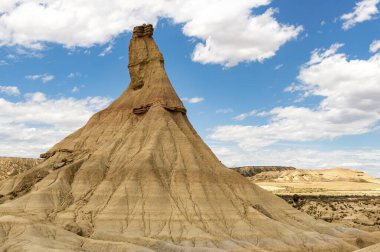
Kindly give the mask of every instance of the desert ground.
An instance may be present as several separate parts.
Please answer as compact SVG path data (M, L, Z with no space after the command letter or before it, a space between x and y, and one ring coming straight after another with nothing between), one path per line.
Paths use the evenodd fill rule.
M265 189L270 191L284 199L295 208L316 218L324 220L328 222L339 223L348 226L370 231L380 231L380 179L373 178L363 172L350 169L340 168L312 170L298 169L290 167L243 167L236 170L243 175L249 180Z
M272 192L283 199L295 208L317 219L321 219L327 222L332 222L369 231L380 231L380 179L373 178L362 172L349 169L339 168L332 169L310 170L297 169L293 167L271 166L249 166L234 169L253 183L255 183L263 188ZM0 157L0 181L28 170L42 161L41 159L6 157Z

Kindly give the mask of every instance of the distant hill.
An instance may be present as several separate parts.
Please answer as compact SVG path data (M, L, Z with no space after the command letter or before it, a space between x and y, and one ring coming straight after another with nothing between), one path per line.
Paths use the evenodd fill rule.
M334 168L332 169L327 169L309 170L305 169L281 170L275 170L262 173L258 174L253 178L250 179L255 182L334 182L338 181L359 182L375 182L378 180L371 177L367 174L361 171L354 170L345 168Z
M295 170L297 169L293 167L279 166L242 166L244 167L240 167L230 168L238 172L245 177L252 177L260 173L264 172L275 171L280 171L278 172L290 170Z
M43 161L39 159L27 158L3 157L0 157L0 180L1 180L14 176L27 170L33 167Z

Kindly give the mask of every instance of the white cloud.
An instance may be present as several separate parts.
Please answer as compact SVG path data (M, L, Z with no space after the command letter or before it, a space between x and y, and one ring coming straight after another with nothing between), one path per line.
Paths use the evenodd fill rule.
M254 14L256 8L268 6L272 0L179 0L175 1L167 0L124 1L114 0L72 0L68 1L54 0L44 1L44 5L34 0L14 0L0 7L4 14L0 15L0 46L9 45L7 46L18 45L36 49L42 49L45 42L59 43L67 47L89 47L95 44L106 44L123 32L130 32L135 25L146 23L151 23L155 25L160 18L169 18L173 23L182 25L184 34L198 41L193 52L192 59L197 62L219 64L229 67L233 66L241 62L262 61L273 56L282 45L298 36L303 27L279 23L275 16L276 10L268 8L261 14Z
M380 2L380 0L362 0L358 2L357 2L353 11L349 13L347 13L341 16L341 18L344 22L342 26L343 29L347 30L353 27L358 23L371 20L375 18L375 15L379 13L377 6Z
M0 93L3 93L7 95L16 96L20 95L20 91L19 91L18 87L14 86L0 86Z
M66 77L71 78L77 78L82 77L82 74L78 72L72 72Z
M32 80L36 80L40 78L41 78L42 75L28 75L24 77L27 79Z
M37 50L34 48L28 48L21 46L16 46L12 47L8 47L7 50L8 51L9 51L8 55L6 57L11 60L16 60L19 58L43 58L43 53L42 55L41 51ZM0 29L0 35L1 33L1 27ZM2 46L1 43L0 41L0 46ZM0 20L1 18L1 13L0 15Z
M4 60L0 60L0 66L4 66L9 64Z
M247 113L244 113L234 117L233 119L239 121L241 121L249 117L252 117L258 114L256 110L253 110Z
M198 43L195 48L192 59L197 62L219 64L229 67L236 66L239 62L262 61L275 55L280 46L297 36L303 28L300 27L280 25L274 17L275 10L271 9L266 10L263 14L256 16L251 16L246 9L243 13L233 12L234 6L229 6L225 0L227 6L208 6L205 11L201 20L193 20L186 24L183 31L187 35L196 37L206 41L203 43ZM214 12L214 16L209 14ZM216 18L206 18L209 16ZM216 7L218 11L213 10ZM218 24L214 24L217 20Z
M187 101L190 103L194 104L195 103L199 103L204 101L205 99L202 97L195 97L191 98Z
M103 57L111 53L113 48L113 44L111 43L98 55L102 57Z
M310 65L312 65L318 63L336 53L340 48L344 46L344 44L340 43L335 43L328 49L317 49L313 51L310 60L305 64Z
M54 75L49 74L45 73L46 74L37 75L39 74L35 75L29 75L25 76L26 79L33 80L42 80L43 83L46 83L53 80L55 78Z
M289 87L287 91L299 91L305 96L319 96L323 99L316 108L290 106L286 107L277 107L268 112L260 113L264 116L268 116L269 123L260 126L252 125L224 125L216 127L209 137L214 140L237 143L239 147L251 151L283 141L310 141L322 139L332 139L340 136L363 134L375 130L380 120L380 54L376 54L366 60L349 60L345 54L337 53L337 49L342 45L335 44L326 50L315 50L312 55L310 61L301 68L298 78L300 84Z
M283 147L277 148L266 148L260 149L254 152L248 152L241 148L226 146L211 145L212 149L225 165L229 167L234 167L248 165L271 165L292 166L298 168L316 169L323 168L328 168L343 167L362 170L367 172L373 176L380 177L380 157L380 149L364 149L342 150L320 150L309 148L302 148L298 147L294 148Z
M55 77L52 75L46 75L41 78L41 80L44 82L42 83L46 83L54 79Z
M283 66L283 64L280 64L275 66L275 70L278 70L282 68Z
M187 97L183 98L181 98L181 100L192 104L203 102L205 99L202 97L201 97L185 98Z
M0 13L9 11L11 9L16 5L17 1L18 0L4 0L0 2Z
M71 97L63 97L56 99L49 98L43 93L38 92L34 93L26 94L21 101L14 102L1 98L0 99L0 156L37 156L51 147L58 141L83 125L93 113L105 107L111 101L107 98L99 97L89 97L77 100Z
M80 90L80 88L76 86L74 86L71 91L73 93L78 93Z
M11 59L12 60L16 58L16 55L12 54L8 54L6 57L8 58L6 59Z
M224 108L226 109L220 109L216 110L216 113L219 114L227 114L233 112L233 109L229 108Z
M370 51L372 53L376 53L380 48L380 40L375 40L371 43L370 48L369 52Z

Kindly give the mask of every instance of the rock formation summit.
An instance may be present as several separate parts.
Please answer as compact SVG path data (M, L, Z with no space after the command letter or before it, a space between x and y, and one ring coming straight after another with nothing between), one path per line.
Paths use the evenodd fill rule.
M361 245L370 245L379 241L380 237L370 233L321 222L294 209L281 199L251 183L239 174L226 168L196 133L186 115L186 110L171 84L165 71L163 57L152 37L154 28L150 25L135 27L129 48L129 68L131 82L125 92L107 108L93 115L86 125L61 141L41 156L45 160L30 170L0 182L0 251L198 251L353 251Z

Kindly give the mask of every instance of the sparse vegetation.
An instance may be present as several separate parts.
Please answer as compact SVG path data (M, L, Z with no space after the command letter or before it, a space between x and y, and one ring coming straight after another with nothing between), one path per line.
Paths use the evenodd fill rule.
M301 195L296 194L292 195L279 195L295 208L300 210L318 219L322 219L328 222L332 222L341 223L345 225L371 231L380 231L380 197L376 196L338 196L316 195Z

